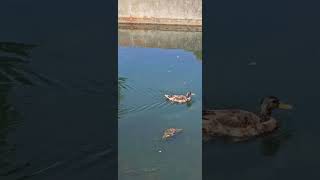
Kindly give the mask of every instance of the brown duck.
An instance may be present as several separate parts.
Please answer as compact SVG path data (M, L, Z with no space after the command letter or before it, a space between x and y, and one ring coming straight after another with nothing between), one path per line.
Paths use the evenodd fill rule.
M257 114L243 110L203 110L203 138L205 141L210 139L215 136L226 136L239 138L243 138L257 136L266 133L271 132L277 128L278 124L276 120L271 116L272 110L277 109L291 109L291 106L280 102L279 99L273 96L265 97L261 102L261 110Z
M181 103L179 104L187 103L191 101L191 96L194 95L193 93L189 92L185 95L164 95L166 99L175 103Z

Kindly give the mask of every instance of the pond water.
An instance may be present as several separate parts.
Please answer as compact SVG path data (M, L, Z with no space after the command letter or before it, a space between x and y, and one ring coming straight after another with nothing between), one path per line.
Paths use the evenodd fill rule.
M188 180L201 179L201 161L202 157L201 126L202 88L201 32L185 32L150 30L133 30L119 29L118 67L121 84L119 92L118 152L119 174L119 180L168 179L183 179ZM173 104L165 100L164 94L186 94L189 90L195 94L191 104ZM161 141L164 129L171 128L182 128L183 132L172 139L167 141Z
M116 109L117 93L109 94L114 89L111 85L117 78L116 73L113 77L108 69L116 69L116 58L113 62L109 60L112 55L116 57L116 31L112 35L108 30L111 24L105 23L115 16L105 13L109 3L91 3L58 1L44 3L38 0L28 2L16 1L4 1L0 7L0 24L1 28L0 39L0 180L7 180L28 179L37 180L108 179L116 179L117 173L116 140L117 114L108 109Z
M206 24L204 47L204 59L209 60L204 62L203 93L204 108L239 108L255 112L259 109L260 100L265 96L273 95L285 102L292 104L294 109L290 111L277 110L272 114L280 123L280 128L272 135L241 143L233 143L216 140L203 145L203 180L225 180L242 179L250 180L285 179L295 180L306 179L319 179L320 145L318 138L320 134L319 127L318 108L320 87L318 82L320 73L319 33L320 27L318 21L320 17L319 11L316 9L319 5L289 1L277 1L264 3L249 1L221 1L215 3L210 12L206 11L215 21Z

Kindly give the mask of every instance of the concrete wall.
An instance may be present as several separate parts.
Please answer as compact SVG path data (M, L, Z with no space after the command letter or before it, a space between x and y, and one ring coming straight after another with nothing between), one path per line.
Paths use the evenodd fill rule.
M179 25L189 25L202 26L202 0L118 0L118 23L129 23L156 24Z

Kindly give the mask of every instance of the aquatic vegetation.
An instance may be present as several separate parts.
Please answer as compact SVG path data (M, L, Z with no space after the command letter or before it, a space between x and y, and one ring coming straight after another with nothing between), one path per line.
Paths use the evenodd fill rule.
M30 50L31 50L37 46L38 45L28 44L12 42L0 42L0 52L12 53L13 54L25 57L30 57Z
M16 113L12 108L12 106L10 103L8 99L8 95L11 87L0 85L0 165L2 164L4 159L8 156L8 154L11 150L10 146L7 141L6 139L8 131L10 128L14 127L16 119L15 120L16 115L17 111Z
M30 50L37 46L27 44L11 42L0 42L0 164L2 171L0 171L0 174L4 175L9 174L16 171L17 169L12 161L10 161L10 154L15 150L13 145L7 142L7 135L10 129L15 127L18 121L19 113L14 109L14 105L11 104L8 99L8 95L13 87L18 84L27 85L34 85L34 79L40 80L44 82L50 82L49 80L42 76L36 73L31 70L26 66L30 61Z
M193 51L193 54L196 56L198 60L202 61L202 51Z
M33 72L27 69L25 65L29 62L25 57L29 57L30 50L36 45L31 45L27 44L11 42L0 42L0 121L0 132L2 132L1 129L6 129L3 127L7 127L9 123L8 120L9 116L8 112L10 111L11 107L10 103L8 101L7 97L11 89L15 82L18 82L25 85L31 85L33 84L27 76L30 75L39 76Z
M39 74L34 72L27 67L27 65L30 61L30 51L37 45L32 45L20 43L0 42L0 84L17 83L25 85L34 85L34 82L40 81L50 85L52 83L49 79Z

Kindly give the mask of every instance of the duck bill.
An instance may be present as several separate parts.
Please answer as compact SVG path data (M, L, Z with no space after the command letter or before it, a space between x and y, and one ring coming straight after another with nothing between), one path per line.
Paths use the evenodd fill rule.
M195 93L191 93L191 95L194 95L192 96L197 95Z
M292 105L283 103L280 103L278 107L280 109L287 110L291 110L293 108Z

